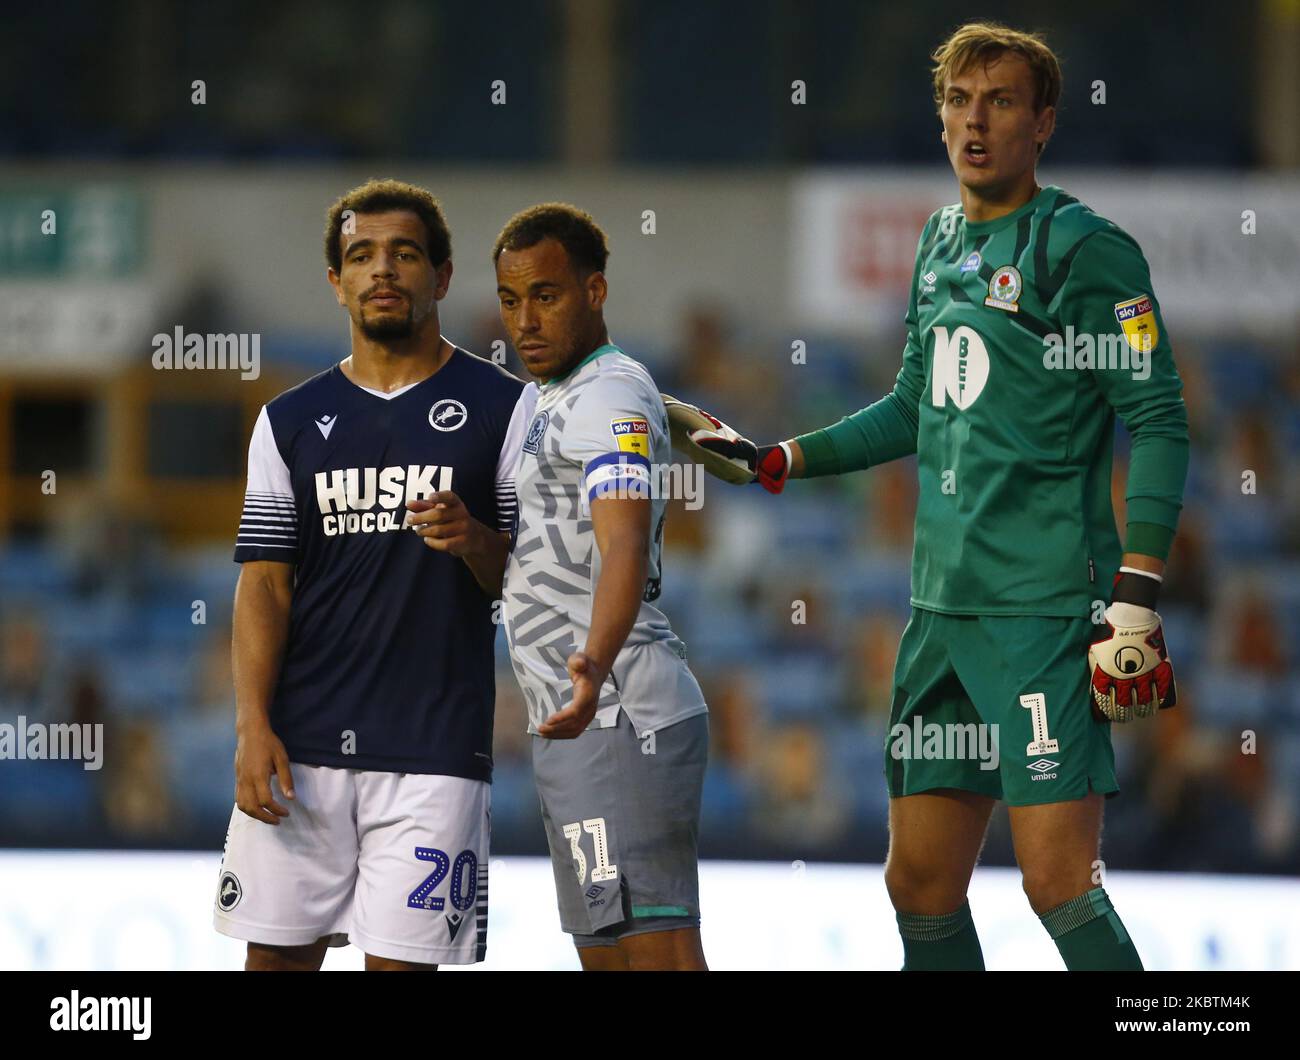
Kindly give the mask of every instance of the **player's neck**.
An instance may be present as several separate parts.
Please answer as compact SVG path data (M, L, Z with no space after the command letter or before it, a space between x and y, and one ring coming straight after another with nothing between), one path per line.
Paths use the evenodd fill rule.
M599 349L610 344L607 328L602 325L599 335L594 339L580 344L578 349L565 365L548 378L538 380L544 385L551 382L564 379L573 374L575 370L589 359Z
M1019 209L1038 195L1042 188L1037 184L1035 172L1031 171L1024 176L1006 185L994 188L973 189L961 184L960 190L963 215L968 223L982 223L995 220Z
M434 327L433 341L421 336L395 343L383 343L368 339L362 335L354 335L351 355L340 363L340 369L349 380L358 385L388 393L422 381L441 369L451 356L454 348Z

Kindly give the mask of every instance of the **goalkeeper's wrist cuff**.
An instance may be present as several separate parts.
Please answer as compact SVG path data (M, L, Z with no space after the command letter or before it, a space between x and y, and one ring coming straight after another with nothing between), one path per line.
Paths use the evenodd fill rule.
M1152 572L1126 566L1122 566L1116 576L1112 591L1112 603L1127 603L1155 610L1160 586L1163 580L1161 576Z
M786 462L786 476L788 479L790 471L793 467L793 455L789 444L786 440L779 443L779 448L783 451Z
M782 491L791 467L790 450L784 442L775 445L755 447L755 480L770 493L778 494Z

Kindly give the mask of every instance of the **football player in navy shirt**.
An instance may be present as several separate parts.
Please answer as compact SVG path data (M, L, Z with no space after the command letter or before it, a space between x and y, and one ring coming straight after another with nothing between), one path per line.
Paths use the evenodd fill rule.
M329 211L326 230L328 280L350 319L351 356L272 400L261 411L250 442L247 491L234 558L243 565L235 596L233 662L237 708L236 795L216 899L215 927L248 942L248 970L318 969L329 946L352 942L365 951L367 970L401 970L483 960L485 951L494 664L493 598L500 588L514 515L513 466L525 426L514 413L523 384L494 363L474 356L441 337L438 309L452 276L450 237L439 203L427 191L396 181L372 181L342 196Z

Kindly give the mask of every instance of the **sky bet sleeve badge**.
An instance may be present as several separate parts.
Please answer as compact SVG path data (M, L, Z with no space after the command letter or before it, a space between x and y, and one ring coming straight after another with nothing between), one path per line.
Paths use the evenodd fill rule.
M996 308L1012 312L1018 312L1018 299L1022 289L1022 278L1017 268L1010 264L996 269L989 282L989 295L984 302L985 306Z
M611 422L611 429L619 451L634 453L648 459L650 455L648 422L643 419L619 419Z
M1135 298L1116 304L1114 308L1116 317L1131 348L1140 352L1148 352L1154 349L1160 339L1151 297L1144 294Z

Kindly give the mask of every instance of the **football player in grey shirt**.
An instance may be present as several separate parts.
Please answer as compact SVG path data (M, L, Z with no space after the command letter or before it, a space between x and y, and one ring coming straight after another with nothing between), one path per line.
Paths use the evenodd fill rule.
M605 234L588 214L569 205L552 203L526 209L507 222L494 248L501 318L531 377L515 412L529 423L515 471L518 520L504 580L504 621L512 662L528 707L535 775L552 859L562 928L573 935L584 970L703 970L697 867L698 823L708 743L707 706L685 659L685 649L656 605L665 501L656 483L672 459L665 406L647 369L610 342L603 316L608 250Z

